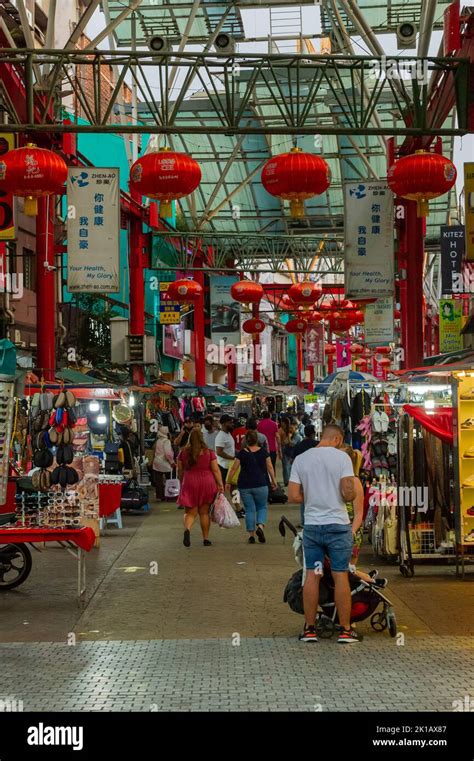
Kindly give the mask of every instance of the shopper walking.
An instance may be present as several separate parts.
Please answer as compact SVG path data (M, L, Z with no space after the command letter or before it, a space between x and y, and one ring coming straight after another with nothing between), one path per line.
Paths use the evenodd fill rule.
M223 483L226 482L228 468L230 468L235 456L235 442L232 433L234 426L233 418L228 415L222 415L220 419L221 429L216 437L216 447L217 461L221 472Z
M155 486L156 498L160 501L164 501L165 495L165 484L167 477L172 471L175 466L175 460L172 446L169 437L169 429L165 426L160 426L157 433L157 437L154 449L154 454L152 466L153 472L153 482Z
M264 527L267 519L268 497L268 477L273 488L277 487L274 471L268 451L257 443L257 431L249 430L246 436L247 447L236 454L236 459L229 472L229 480L232 478L240 463L240 472L237 483L240 496L245 508L246 527L249 534L248 543L254 544L256 535L260 543L265 543Z
M215 421L212 415L207 415L204 419L202 428L203 438L205 443L208 448L215 452L215 441L219 430Z
M304 632L299 636L302 642L317 642L317 637L315 625L319 599L319 586L325 558L328 554L335 585L335 600L340 623L343 628L338 639L339 644L357 643L361 639L350 624L351 606L351 596L348 573L353 547L353 535L346 504L355 500L356 492L352 462L347 454L340 450L344 440L344 433L339 426L330 424L324 429L319 445L298 456L293 465L290 477L288 495L289 501L298 504L304 501L305 509L303 545L306 573L303 595L305 618Z
M305 435L301 442L295 445L293 455L294 453L293 462L299 455L317 446L315 426L309 424L305 426L304 433ZM304 525L304 512L305 508L304 503L301 503L300 508L300 523L302 528Z
M291 468L294 457L294 448L302 439L297 430L297 424L296 426L290 417L286 416L282 417L278 434L282 455L283 478L285 486L288 486Z
M268 444L268 448L274 471L276 467L277 456L281 457L281 453L279 445L278 432L278 425L275 421L271 419L270 412L264 411L262 414L262 418L257 425L257 431L267 437Z
M179 503L185 510L183 543L185 547L190 547L190 532L197 516L199 516L204 546L210 546L209 536L210 524L210 506L214 500L217 493L224 491L224 483L217 462L215 453L205 445L202 434L199 430L192 430L187 445L182 449L178 457L178 476L181 482L181 492L179 498Z
M194 424L193 419L189 417L184 420L183 425L179 434L175 438L173 442L174 445L177 450L180 450L187 445L191 431L193 430Z
M248 419L246 427L246 432L244 437L242 441L241 448L243 449L247 447L247 435L249 431L257 431L257 441L258 445L266 450L269 455L269 443L266 435L258 431L258 420L254 417Z

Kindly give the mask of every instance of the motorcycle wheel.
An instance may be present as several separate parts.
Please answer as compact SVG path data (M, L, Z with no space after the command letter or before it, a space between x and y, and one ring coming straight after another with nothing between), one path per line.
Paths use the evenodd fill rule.
M0 545L0 591L6 591L14 588L22 584L28 577L31 571L32 565L32 557L29 548L24 544L14 544Z

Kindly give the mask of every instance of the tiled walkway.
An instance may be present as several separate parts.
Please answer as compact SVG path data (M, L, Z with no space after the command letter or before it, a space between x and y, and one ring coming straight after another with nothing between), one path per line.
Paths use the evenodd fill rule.
M102 711L106 710L129 711L364 711L452 711L453 702L473 694L474 652L467 637L417 637L398 647L393 640L377 638L349 647L330 640L308 645L286 638L243 639L237 647L228 639L116 642L89 642L70 647L56 643L1 645L2 684L14 685L14 695L1 695L23 701L25 711Z

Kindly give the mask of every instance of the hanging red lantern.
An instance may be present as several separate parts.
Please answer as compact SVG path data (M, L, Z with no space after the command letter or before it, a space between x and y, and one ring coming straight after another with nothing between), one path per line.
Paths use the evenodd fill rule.
M316 311L310 313L307 317L308 320L312 323L317 323L321 322L324 318L324 315L320 313L322 312Z
M401 319L401 310L396 309L395 311L394 309L394 319L399 320Z
M170 300L184 303L195 302L199 299L202 294L202 288L200 284L193 280L187 279L182 279L171 282L166 293L169 295Z
M358 368L360 370L366 370L367 368L367 360L362 358L359 358L354 362L354 366Z
M261 320L257 318L252 318L245 321L242 326L243 331L248 334L258 334L262 333L265 329L265 323Z
M350 317L341 313L337 312L330 315L329 320L329 326L331 331L336 332L344 332L349 330L354 325Z
M364 320L364 312L361 310L356 310L353 314L353 318L354 324L359 324L363 322Z
M375 351L376 351L377 354L387 355L392 353L390 352L392 351L390 346L379 346L381 347L377 347Z
M428 201L445 194L453 187L456 181L457 173L454 164L447 158L439 154L421 150L407 156L403 156L390 167L387 177L389 186L395 195L417 202L417 213L419 217L426 217L429 212Z
M258 303L262 298L264 294L263 286L259 282L248 280L241 280L231 285L231 294L234 299L240 303Z
M326 344L324 348L324 352L326 356L331 356L335 355L337 350L336 348L337 347L332 344Z
M387 358L383 358L378 361L379 366L383 368L387 368L391 366L391 360Z
M306 281L293 284L288 291L288 295L292 302L299 305L308 306L313 305L320 297L322 293L322 290L320 286L310 281Z
M160 217L170 217L172 213L172 201L182 198L192 193L198 186L201 180L201 169L198 163L189 155L173 151L165 147L157 151L145 154L132 165L130 172L130 187L142 195L160 201Z
M293 217L304 217L304 201L314 196L324 193L330 185L331 175L329 167L325 160L319 156L304 152L300 149L295 147L289 153L285 153L272 157L265 165L262 171L261 180L266 191L272 195L290 201L290 212Z
M288 333L293 334L299 334L304 332L307 328L307 324L305 320L295 318L290 320L286 323L285 327Z
M33 144L28 144L27 146L11 150L2 156L0 163L0 189L25 199L24 206L24 213L30 216L37 216L37 198L61 193L67 177L67 166L64 160L51 150L40 148Z
M357 344L353 344L350 348L351 353L353 356L357 356L362 354L363 352L363 348L361 345Z

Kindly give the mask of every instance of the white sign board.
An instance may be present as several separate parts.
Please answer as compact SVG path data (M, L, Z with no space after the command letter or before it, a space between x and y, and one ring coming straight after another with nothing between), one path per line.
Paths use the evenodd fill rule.
M379 345L392 342L394 339L394 306L393 297L380 299L373 303L366 305L365 310L364 339L365 343L371 345Z
M67 230L68 252L68 290L73 293L115 293L120 291L120 192L118 168L98 168L81 167L69 168L67 184L68 210Z
M352 182L344 184L345 222L345 295L347 299L393 296L394 292L394 229L393 196L386 182L366 180L358 183Z

